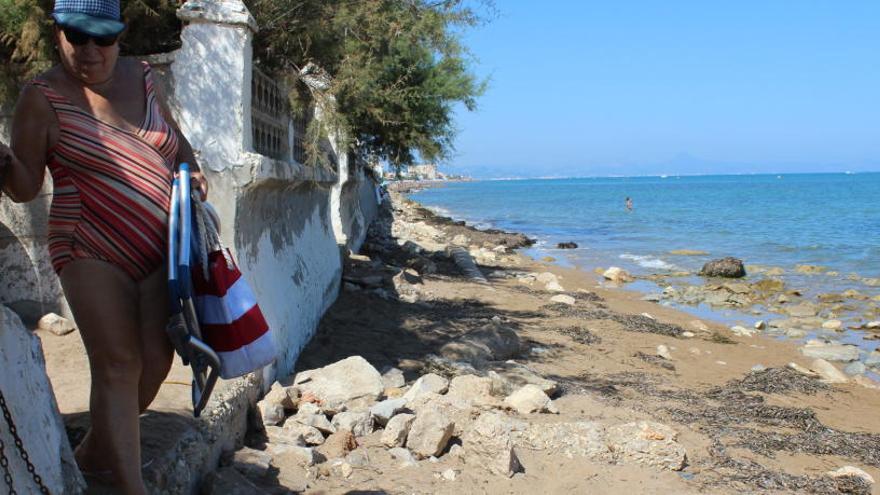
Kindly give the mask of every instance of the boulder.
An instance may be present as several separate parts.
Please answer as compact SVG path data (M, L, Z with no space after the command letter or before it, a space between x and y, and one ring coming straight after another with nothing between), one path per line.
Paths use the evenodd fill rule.
M559 294L550 298L550 302L563 304L570 305L576 305L576 299L571 296L563 294Z
M708 277L740 278L746 276L746 271L741 259L730 257L711 261L705 264L698 275Z
M613 266L603 272L602 275L605 279L615 283L625 283L630 282L634 280L632 276L628 272L621 268Z
M392 388L400 388L404 387L406 383L403 371L397 368L392 367L384 372L382 375L383 386L385 389Z
M324 433L333 433L337 430L326 417L318 406L312 403L302 403L299 408L296 414L289 419L300 424L316 428Z
M349 430L356 436L364 436L370 434L373 428L373 421L370 411L346 411L336 414L333 418L331 424L337 430Z
M409 450L405 448L401 447L390 448L388 452L392 458L400 462L400 467L408 467L417 465L417 460Z
M668 346L662 344L657 346L656 352L657 356L667 360L672 360L672 356Z
M328 460L333 459L343 458L358 446L357 442L352 432L345 430L341 430L329 436L324 443L318 449L323 456Z
M799 304L791 306L787 306L784 311L791 316L796 317L813 317L818 315L820 308L816 305L808 302L804 302Z
M748 328L741 326L737 325L730 328L731 332L738 336L745 337L753 337L757 333L757 329L752 328Z
M676 442L677 432L668 426L654 422L644 421L638 421L608 428L606 435L606 442L615 459L624 462L633 462L647 466L676 471L683 469L686 463L686 451L680 444Z
M359 356L353 356L322 368L300 372L294 378L294 384L302 394L308 393L317 398L323 411L332 414L344 410L348 402L358 399L375 400L379 398L384 389L382 378L378 371L364 359Z
M577 243L573 242L561 242L557 244L557 248L562 249L575 249L579 247Z
M828 320L822 324L822 328L824 329L836 331L840 331L843 326L843 322L839 320Z
M474 404L472 400L466 399L462 399L456 396L441 395L434 393L428 393L419 397L412 402L407 404L408 409L419 417L427 413L439 413L445 418L454 424L453 436L460 437L465 429L471 424L475 416Z
M515 331L496 322L493 322L463 336L457 340L448 343L441 347L440 352L443 357L456 361L462 361L472 363L482 363L489 361L505 360L520 354L520 338Z
M281 404L265 400L257 402L256 407L259 414L260 420L264 426L274 426L279 424L285 420L285 409Z
M307 445L320 445L324 443L325 439L321 431L314 427L301 424L294 421L287 420L282 428L282 429L285 434L292 437L300 436ZM271 427L267 427L267 432L270 431Z
M262 478L267 474L273 459L269 453L247 447L244 447L235 452L233 459L233 467L245 476L251 478Z
M811 365L811 370L818 374L823 382L832 384L839 383L845 383L849 381L847 376L827 361L823 359L815 359Z
M522 470L522 466L515 451L512 435L514 424L504 415L493 412L488 412L482 414L467 431L462 439L466 448L464 452L465 462L469 465L482 467L494 474L509 477Z
M542 272L536 276L537 281L541 283L546 284L552 282L558 282L558 277L554 274L550 272Z
M551 399L538 386L531 384L527 384L520 388L504 399L504 403L521 414L529 414L537 412L544 412L558 414L559 412Z
M389 420L382 434L381 439L382 444L388 447L402 447L406 442L407 436L412 425L415 420L416 416L412 414L402 413L396 415Z
M876 367L880 366L880 351L875 350L869 353L864 360L864 364L869 367Z
M449 381L443 377L433 373L429 373L419 378L411 387L403 397L408 403L419 397L429 393L443 394L448 388Z
M63 336L77 330L77 328L74 322L54 313L48 313L39 319L37 326L38 330L47 331L58 336Z
M268 440L270 444L284 445L305 446L306 444L303 436L292 430L285 430L284 428L276 426L267 426L265 430Z
M280 405L286 410L292 411L296 409L299 401L299 390L294 387L285 387L276 381L272 385L269 391L262 400L272 403Z
M481 377L473 375L461 375L453 378L450 382L449 389L446 395L451 398L456 398L479 405L494 405L498 403L498 399L493 396L493 380L488 377Z
M445 448L452 435L455 426L453 422L440 412L431 410L427 410L419 413L412 425L407 438L406 446L417 456L423 458L440 455Z
M547 451L556 455L563 455L570 458L578 456L596 460L610 461L610 452L605 442L605 429L600 423L585 421L571 423L543 423L529 424L524 422L514 423L511 428L514 443L517 447L521 446L532 450Z
M387 399L374 405L370 410L370 414L371 414L375 423L381 426L387 425L387 421L400 411L403 410L407 403L407 400L403 398L396 398L394 399Z
M822 359L829 361L838 361L849 362L858 360L860 355L859 348L853 345L834 343L826 343L822 341L813 339L808 341L800 350L803 355L807 357Z

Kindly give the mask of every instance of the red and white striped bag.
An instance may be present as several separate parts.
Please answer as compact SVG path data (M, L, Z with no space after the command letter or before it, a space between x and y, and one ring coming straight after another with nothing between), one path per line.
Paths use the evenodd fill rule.
M203 340L219 355L221 363L220 376L225 379L239 377L272 363L276 357L276 349L273 337L252 290L235 263L229 250L220 245L219 236L211 218L199 201L194 201L199 232L200 259L192 272L195 305Z

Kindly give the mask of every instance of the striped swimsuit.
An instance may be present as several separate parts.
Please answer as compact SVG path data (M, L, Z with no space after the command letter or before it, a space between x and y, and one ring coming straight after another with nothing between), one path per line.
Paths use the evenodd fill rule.
M59 275L67 263L79 259L96 259L111 263L124 271L135 281L140 281L164 264L166 253L168 212L175 159L178 148L178 136L162 116L155 92L149 66L144 63L144 80L146 100L146 115L140 129L132 132L101 121L72 103L41 80L31 81L46 96L57 117L60 131L57 144L50 150L48 164L54 183L54 193L49 218L49 251L54 269Z

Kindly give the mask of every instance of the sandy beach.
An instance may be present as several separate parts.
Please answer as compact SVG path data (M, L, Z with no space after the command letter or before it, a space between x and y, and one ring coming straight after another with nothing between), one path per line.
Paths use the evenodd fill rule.
M403 463L383 439L384 430L375 422L339 451L336 432L314 447L319 455L309 462L295 461L278 449L280 427L254 428L243 449L227 461L234 466L247 465L247 455L267 455L271 470L248 481L271 493L748 493L880 493L867 478L880 476L880 391L867 379L831 384L826 376L809 371L817 365L792 343L761 336L737 336L727 327L643 300L641 294L601 287L595 274L557 267L518 254L514 249L527 243L523 236L475 230L460 222L436 216L397 193L392 193L393 206L374 227L362 253L349 259L343 293L322 321L317 335L302 352L297 372L319 368L359 355L386 377L400 369L405 381L384 389L378 400L411 395L415 380L429 374L452 380L450 387L406 408L419 417L427 407L454 416L454 432L439 454ZM486 416L504 424L520 467L501 475L470 454L480 449L471 430ZM552 400L545 412L522 413L507 398L512 374L547 391ZM487 282L467 277L447 254L451 244L468 244ZM489 328L514 332L516 351L496 361L502 346L474 346ZM480 401L477 392L452 397L463 376L492 383ZM833 476L829 474L848 465L859 469L859 475ZM322 403L298 387L299 409L307 402ZM635 427L637 443L618 436ZM299 416L288 408L283 429ZM293 375L280 383L297 389ZM585 431L602 437L593 446Z

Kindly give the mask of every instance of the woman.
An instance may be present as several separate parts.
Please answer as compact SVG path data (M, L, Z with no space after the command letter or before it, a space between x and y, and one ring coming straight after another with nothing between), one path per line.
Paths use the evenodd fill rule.
M119 56L118 38L125 26L120 20L118 0L56 0L54 37L60 62L24 87L14 113L11 148L0 142L0 189L17 202L31 201L39 192L47 165L53 178L54 193L49 220L49 251L88 354L92 379L90 403L91 428L75 452L80 468L116 485L122 493L145 493L141 469L138 415L150 405L170 368L174 353L164 330L168 317L165 264L166 230L172 178L177 165L185 160L197 170L192 149L159 99L148 65ZM200 172L194 172L194 184L207 198L207 184Z

